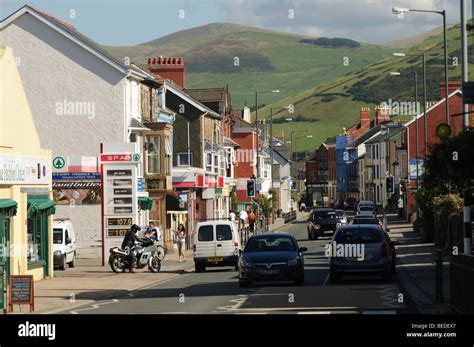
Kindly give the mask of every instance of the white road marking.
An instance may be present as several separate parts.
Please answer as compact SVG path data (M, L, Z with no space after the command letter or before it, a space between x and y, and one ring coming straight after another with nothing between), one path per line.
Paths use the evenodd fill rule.
M328 285L329 281L329 273L326 277L324 282L323 285L324 286Z
M398 313L394 310L378 310L380 311L374 310L364 310L360 313L368 315L386 315L388 314L393 315Z
M299 312L296 314L303 315L319 315L328 314L332 314L332 311L302 311L303 312Z
M117 299L112 299L112 301L108 302L107 302L96 304L90 305L92 306L87 308L76 310L70 311L71 314L78 314L78 312L92 310L98 309L101 306L116 303L121 302Z

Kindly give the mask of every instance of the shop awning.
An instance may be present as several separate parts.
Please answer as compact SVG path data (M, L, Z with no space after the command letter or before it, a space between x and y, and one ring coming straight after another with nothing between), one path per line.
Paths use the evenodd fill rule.
M151 210L153 205L153 199L152 199L148 197L138 197L138 202L141 210Z
M32 217L33 213L46 210L50 214L55 214L56 210L55 207L56 203L54 201L47 199L28 199L27 202L28 202L28 206L27 217L30 218Z
M17 206L17 202L13 200L7 199L0 199L0 210L11 210L11 214L14 215L16 215Z

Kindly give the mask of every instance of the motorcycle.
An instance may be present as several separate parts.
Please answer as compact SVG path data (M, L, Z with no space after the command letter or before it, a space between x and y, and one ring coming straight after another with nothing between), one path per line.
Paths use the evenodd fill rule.
M146 239L133 246L130 251L134 252L136 260L134 266L137 269L141 269L147 266L150 271L157 274L161 269L161 261L159 255L159 251L157 247L157 243L150 239ZM127 250L116 247L110 248L109 264L112 270L117 273L121 272L125 269L130 268L129 258Z

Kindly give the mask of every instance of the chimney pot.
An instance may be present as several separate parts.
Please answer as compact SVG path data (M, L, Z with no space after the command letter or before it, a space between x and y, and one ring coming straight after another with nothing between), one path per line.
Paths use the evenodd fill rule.
M152 60L152 58L148 58L148 65L150 65Z

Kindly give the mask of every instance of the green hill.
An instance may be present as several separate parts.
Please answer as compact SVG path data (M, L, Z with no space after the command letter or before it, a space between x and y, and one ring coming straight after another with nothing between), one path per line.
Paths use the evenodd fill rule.
M444 82L443 37L440 33L429 37L417 44L403 51L408 56L404 57L397 57L391 56L361 69L336 78L328 82L301 92L269 105L259 110L259 118L268 116L270 107L279 108L290 104L294 104L294 114L289 115L287 111L280 111L273 116L277 119L273 132L278 135L284 133L288 140L290 131L308 131L297 134L302 137L296 142L296 151L312 151L328 137L338 134L343 127L349 127L358 121L360 107L365 106L371 107L373 113L374 106L390 99L394 102L414 101L414 71L418 71L419 91L419 101L422 102L422 74L420 53L426 51L427 101L440 100L439 89L439 83ZM461 71L461 59L460 30L459 26L453 26L448 30L449 70L449 77L451 81L460 81ZM283 120L289 117L294 119L301 117L307 121L296 122ZM399 71L401 76L390 76L390 72ZM474 62L474 58L471 54L468 60L470 64ZM411 118L410 114L395 118ZM471 75L474 75L474 67L470 66ZM312 138L305 137L312 134ZM468 42L472 42L471 36Z
M272 89L280 89L280 94L268 94L261 97L259 102L263 105L286 97L333 80L335 78L363 68L390 55L393 49L374 45L360 44L360 47L351 48L343 46L327 47L301 42L312 38L277 32L241 25L225 24L211 24L178 32L134 47L103 47L116 57L121 58L128 56L136 63L145 63L148 57L171 56L184 56L186 65L186 84L188 88L198 88L222 86L228 84L232 93L234 108L242 108L246 102L250 106L255 106L255 91L266 91Z

